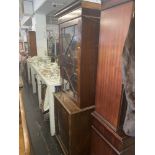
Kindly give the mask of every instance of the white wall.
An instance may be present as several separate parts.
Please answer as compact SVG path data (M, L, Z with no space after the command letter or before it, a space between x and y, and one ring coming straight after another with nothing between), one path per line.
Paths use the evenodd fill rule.
M31 26L32 31L36 31L36 22L35 15L33 15L32 18L32 28Z
M35 14L32 19L32 30L36 32L36 39L37 51L37 55L39 56L43 56L47 55L47 43L46 28L46 16L42 14Z
M27 38L26 31L24 30L20 30L21 35L20 40L24 42L27 42Z

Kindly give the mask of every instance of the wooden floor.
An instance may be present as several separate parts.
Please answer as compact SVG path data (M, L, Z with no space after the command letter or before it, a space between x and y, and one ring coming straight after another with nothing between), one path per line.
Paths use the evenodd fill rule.
M28 128L30 134L30 138L32 143L33 154L36 155L63 155L63 154L60 147L57 142L55 136L51 137L50 132L49 124L49 120L44 120L43 114L41 112L38 105L38 100L37 95L32 93L32 87L25 81L27 80L23 80L24 82L24 102L26 117ZM21 153L20 155L22 155Z
M22 126L23 125L19 124L19 155L24 155L24 142L23 131Z

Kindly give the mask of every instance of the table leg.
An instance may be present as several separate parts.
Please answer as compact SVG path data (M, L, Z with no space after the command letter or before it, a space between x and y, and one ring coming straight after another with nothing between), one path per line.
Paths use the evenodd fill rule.
M35 77L35 73L33 69L31 67L31 74L32 78L30 79L32 79L32 83L33 93L36 93L36 86Z
M37 74L37 78L36 76L37 80L38 86L38 95L39 107L41 107L41 101L42 103L41 94L41 80Z
M54 107L54 98L53 94L55 91L55 86L50 86L49 91L48 89L49 96L48 94L49 98L49 112L50 126L50 130L51 136L54 136L55 134L55 122Z
M27 66L28 78L28 83L30 84L31 83L30 80L30 65L27 61Z

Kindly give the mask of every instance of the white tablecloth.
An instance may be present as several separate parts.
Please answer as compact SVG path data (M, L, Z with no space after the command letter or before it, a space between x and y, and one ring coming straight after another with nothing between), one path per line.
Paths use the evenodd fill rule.
M41 103L41 83L46 84L47 86L46 92L45 95L44 108L43 106L44 111L48 110L49 109L50 126L50 130L52 137L55 133L55 126L54 109L54 98L53 94L55 91L55 86L60 86L61 84L61 82L60 75L56 77L52 80L52 78L48 78L43 75L39 66L35 65L35 63L31 62L28 59L27 63L28 73L28 80L30 83L30 72L31 70L31 75L32 83L33 93L36 93L36 86L35 77L36 77L38 85L38 93L39 107Z

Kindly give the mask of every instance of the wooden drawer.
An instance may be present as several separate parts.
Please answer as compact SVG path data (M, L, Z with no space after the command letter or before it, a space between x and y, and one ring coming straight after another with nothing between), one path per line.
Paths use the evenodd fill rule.
M91 149L91 155L116 155L118 154L112 149L111 148L104 140L105 139L101 138L100 134L93 126L92 131L92 139L91 143L92 141L91 146L92 146ZM104 154L103 153L104 151Z
M100 155L99 152L102 152L102 155L103 155L103 152L110 152L106 154L104 155L111 155L120 154L124 155L126 153L132 155L134 154L134 138L129 137L125 135L122 131L116 132L106 125L106 124L103 119L102 119L94 112L92 115L92 142L91 146L92 152L91 150L92 154L90 155ZM98 153L96 154L95 152L97 151ZM110 151L109 149L110 147Z

